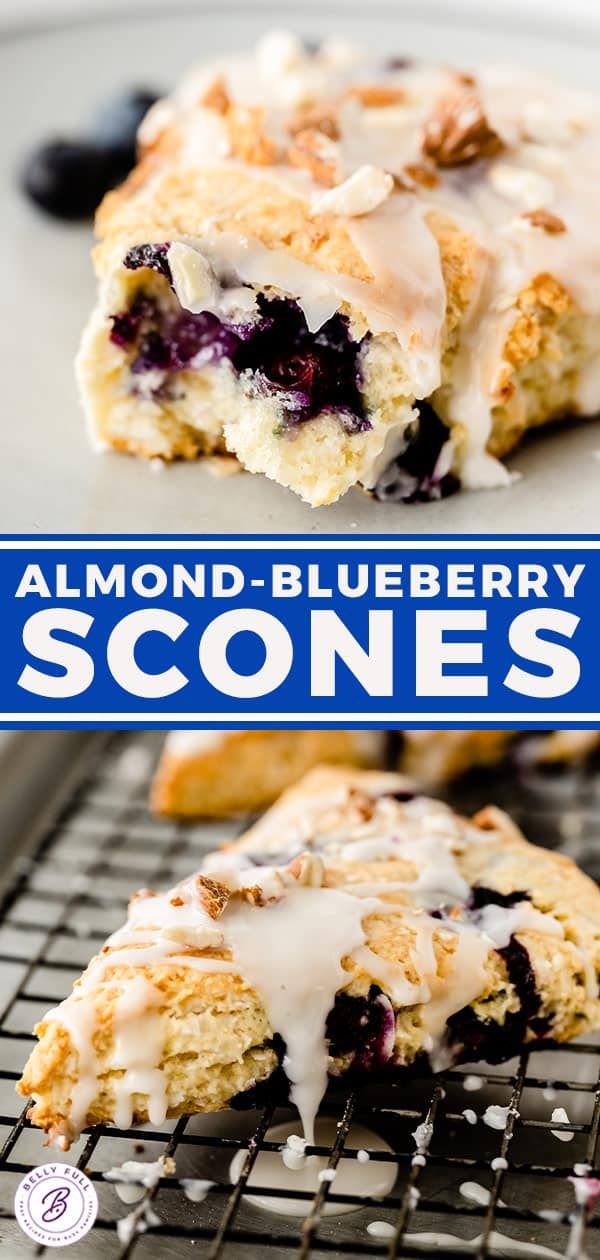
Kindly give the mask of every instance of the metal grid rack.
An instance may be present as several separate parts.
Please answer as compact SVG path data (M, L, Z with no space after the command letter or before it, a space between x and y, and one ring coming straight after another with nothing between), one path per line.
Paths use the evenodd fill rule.
M296 1191L306 1214L296 1219L264 1212L252 1204L247 1179L262 1150L279 1149L267 1136L270 1124L291 1114L269 1105L262 1111L182 1119L157 1132L148 1127L123 1131L99 1127L87 1132L65 1158L87 1171L96 1184L101 1209L92 1233L72 1247L73 1260L95 1257L144 1260L202 1255L211 1258L268 1255L269 1260L325 1256L446 1256L482 1259L495 1255L600 1258L600 1221L576 1203L568 1177L575 1164L587 1163L598 1176L600 1157L600 1046L576 1044L564 1048L530 1051L499 1069L474 1068L482 1088L467 1093L462 1068L438 1077L345 1093L327 1101L326 1110L337 1119L336 1139L330 1148L315 1148L335 1170L342 1160L355 1159L350 1126L358 1121L386 1140L392 1152L372 1151L371 1159L392 1161L397 1169L395 1187L385 1200L336 1195L334 1182L322 1181L315 1196ZM21 1234L12 1217L12 1198L20 1177L47 1158L40 1134L30 1126L12 1090L33 1039L29 1030L45 1009L63 996L96 947L123 919L129 893L142 883L165 886L192 870L203 852L232 831L221 824L182 827L150 817L147 807L148 778L157 745L155 737L120 733L98 739L70 796L43 829L34 856L21 860L0 908L0 1238L8 1256L43 1254ZM479 806L492 797L507 801L533 838L564 846L585 862L587 840L597 842L595 865L600 859L600 785L597 773L589 769L555 775L505 772L474 777L456 789L461 804ZM161 1177L134 1207L122 1205L103 1173L127 1160L154 1161L160 1156L173 1156L177 1175ZM414 1163L414 1128L425 1119L434 1130L425 1162ZM509 1107L506 1129L497 1132L480 1121L490 1102ZM189 1202L182 1183L190 1176L214 1183L202 1203ZM475 1181L489 1192L489 1203L481 1205L466 1197L464 1183ZM322 1215L323 1203L349 1200L357 1209L346 1215ZM232 1186L229 1172L232 1156L240 1149L247 1151L240 1179ZM565 1106L568 1124L550 1121L555 1106ZM129 1216L130 1238L116 1230L117 1218ZM368 1230L374 1221L387 1223L387 1236ZM478 1113L476 1124L463 1113L467 1108Z

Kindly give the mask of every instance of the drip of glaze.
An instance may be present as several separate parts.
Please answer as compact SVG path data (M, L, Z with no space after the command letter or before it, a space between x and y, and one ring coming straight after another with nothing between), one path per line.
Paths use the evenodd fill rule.
M326 1021L337 993L348 977L342 966L342 959L364 944L363 917L379 905L332 889L290 888L284 900L265 910L242 903L228 907L225 929L228 943L243 969L244 978L261 994L272 1027L284 1038L286 1049L283 1066L291 1085L291 1097L298 1109L307 1141L314 1145L314 1119L327 1085L328 1055L325 1033Z
M183 1178L181 1183L185 1196L190 1202L197 1203L203 1202L215 1184L212 1180Z
M132 1123L135 1095L147 1096L150 1123L158 1127L164 1122L167 1111L166 1078L158 1066L162 1056L164 1033L161 1019L155 1007L163 1000L161 993L142 976L134 976L127 984L115 1005L114 1061L117 1066L126 1065L122 1076L115 1080L113 1087L115 1095L114 1121L120 1129L128 1129Z
M538 1257L542 1260L564 1260L564 1255L542 1245L514 1239L496 1230L492 1230L487 1240L487 1244L490 1249L489 1255L513 1257L517 1260L533 1260ZM424 1251L430 1256L436 1249L457 1250L463 1252L467 1249L476 1254L481 1244L481 1235L468 1241L454 1235L433 1231L419 1233L409 1233L404 1236L405 1245Z
M244 1197L245 1202L261 1210L280 1215L305 1217L311 1204L309 1198L276 1197L259 1191L273 1188L283 1191L302 1191L314 1196L324 1178L319 1175L327 1171L327 1156L307 1155L297 1167L291 1167L283 1160L281 1151L272 1152L260 1150L247 1183L253 1193ZM371 1159L367 1162L341 1157L331 1191L336 1194L383 1197L392 1191L398 1168L391 1157L390 1162ZM356 1124L351 1127L344 1148L346 1152L365 1150L392 1154L391 1148L383 1139L363 1126ZM315 1128L315 1144L330 1148L337 1137L337 1122L328 1118L318 1118ZM292 1121L274 1126L267 1131L265 1141L285 1143L295 1134L297 1122ZM331 1202L326 1198L322 1211L323 1215L340 1215L359 1210L361 1204L344 1204ZM230 1179L233 1184L237 1184L247 1152L245 1148L236 1153L230 1167Z

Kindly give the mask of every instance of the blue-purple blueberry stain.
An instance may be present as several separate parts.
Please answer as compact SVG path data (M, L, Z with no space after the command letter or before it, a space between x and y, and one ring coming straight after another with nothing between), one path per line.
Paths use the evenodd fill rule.
M448 429L428 401L420 401L415 404L418 414L418 421L407 428L404 447L380 476L374 488L374 497L382 502L407 503L424 502L442 499L456 492L460 486L458 478L451 472L439 473L438 468L439 457L449 435Z
M185 311L166 312L141 292L129 311L113 315L113 342L137 350L130 369L135 376L154 368L174 374L195 360L196 368L227 357L237 372L249 372L259 392L276 393L285 415L276 431L292 434L297 426L324 412L332 411L349 435L371 430L361 392L360 348L365 342L351 339L347 319L337 313L316 332L309 331L303 312L294 300L258 296L259 318L244 325L228 325L208 313L193 315ZM407 427L403 449L380 476L372 493L382 502L422 502L445 498L459 488L459 480L450 472L438 472L439 457L449 434L446 426L428 402L418 402L419 421ZM129 249L123 264L130 270L148 268L162 275L173 288L168 256L169 242L140 244ZM136 308L146 313L138 320ZM165 392L161 385L157 397Z
M367 996L351 996L343 993L338 994L326 1024L326 1035L329 1045L329 1053L332 1059L352 1055L352 1061L349 1069L353 1074L381 1070L388 1066L393 1059L395 1035L395 1016L390 1000L377 985L372 985Z
M348 433L361 433L372 428L362 402L359 354L361 343L351 339L346 318L336 313L317 332L310 332L299 304L291 299L257 297L258 316L244 324L228 324L208 312L192 314L184 310L167 310L141 290L128 310L114 315L111 338L116 345L136 350L130 369L134 376L155 369L174 374L193 363L195 369L227 358L237 373L250 373L254 390L265 395L276 394L284 413L277 432L293 433L295 427L330 409ZM127 252L123 265L132 270L150 268L172 283L167 255L168 243L135 246Z
M527 1033L540 1040L552 1038L552 1021L538 1015L541 1001L527 948L512 935L508 945L497 950L506 967L508 978L519 999L519 1010L506 1012L503 1024L477 1013L469 1005L448 1018L445 1040L455 1062L474 1062L483 1059L490 1063L504 1062L521 1052ZM325 1033L331 1058L343 1058L347 1061L342 1078L359 1083L372 1074L405 1074L408 1070L394 1055L395 1031L395 1013L390 1000L377 985L372 985L366 997L339 993L327 1018ZM285 1043L277 1034L270 1043L277 1053L278 1064L268 1080L254 1085L233 1100L232 1105L243 1108L264 1105L269 1100L282 1102L289 1098L289 1084L282 1066L285 1053ZM530 898L529 893L520 890L505 894L481 885L472 887L467 909L474 915L489 904L507 908Z

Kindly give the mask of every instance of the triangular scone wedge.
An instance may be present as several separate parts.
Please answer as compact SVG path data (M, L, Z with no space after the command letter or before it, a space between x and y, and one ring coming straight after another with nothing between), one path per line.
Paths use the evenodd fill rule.
M382 763L385 732L338 730L243 730L231 731L209 730L180 730L168 734L153 780L151 794L152 806L157 812L177 817L226 816L263 809L272 803L282 791L294 783L310 769L321 763L342 763L364 767Z
M396 768L411 777L423 790L434 791L471 768L496 764L514 751L519 732L503 730L422 730L401 732L334 730L311 731L247 730L229 731L205 730L197 731L172 731L167 737L152 783L151 802L156 812L175 817L226 816L263 809L307 771L319 763ZM524 755L531 764L582 760L598 746L600 738L598 731L528 731Z
M522 732L495 729L491 730L414 730L403 733L398 756L398 766L422 787L434 789L473 768L494 765L508 756L529 765L543 765L580 762L594 752L600 744L600 733L595 730L578 730L528 731L524 733L526 742L518 747Z
M266 1082L296 1102L308 1137L329 1077L376 1080L420 1062L436 1069L460 1060L506 1060L527 1043L545 1039L564 1041L600 1025L597 973L600 967L600 891L567 859L529 844L505 815L491 807L467 822L445 805L413 793L408 782L397 775L327 767L313 770L238 842L204 860L203 869L166 894L138 893L132 900L127 925L112 936L65 1001L37 1025L39 1040L17 1089L33 1099L30 1119L65 1146L86 1126L98 1122L127 1125L259 1101Z

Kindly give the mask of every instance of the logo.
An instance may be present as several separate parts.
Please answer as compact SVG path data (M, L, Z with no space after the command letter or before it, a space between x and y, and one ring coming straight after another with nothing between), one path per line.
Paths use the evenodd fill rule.
M50 1163L34 1169L22 1179L16 1193L14 1203L16 1220L23 1232L36 1242L49 1247L68 1246L83 1237L91 1228L97 1216L98 1204L96 1191L90 1179L79 1169L63 1163Z

